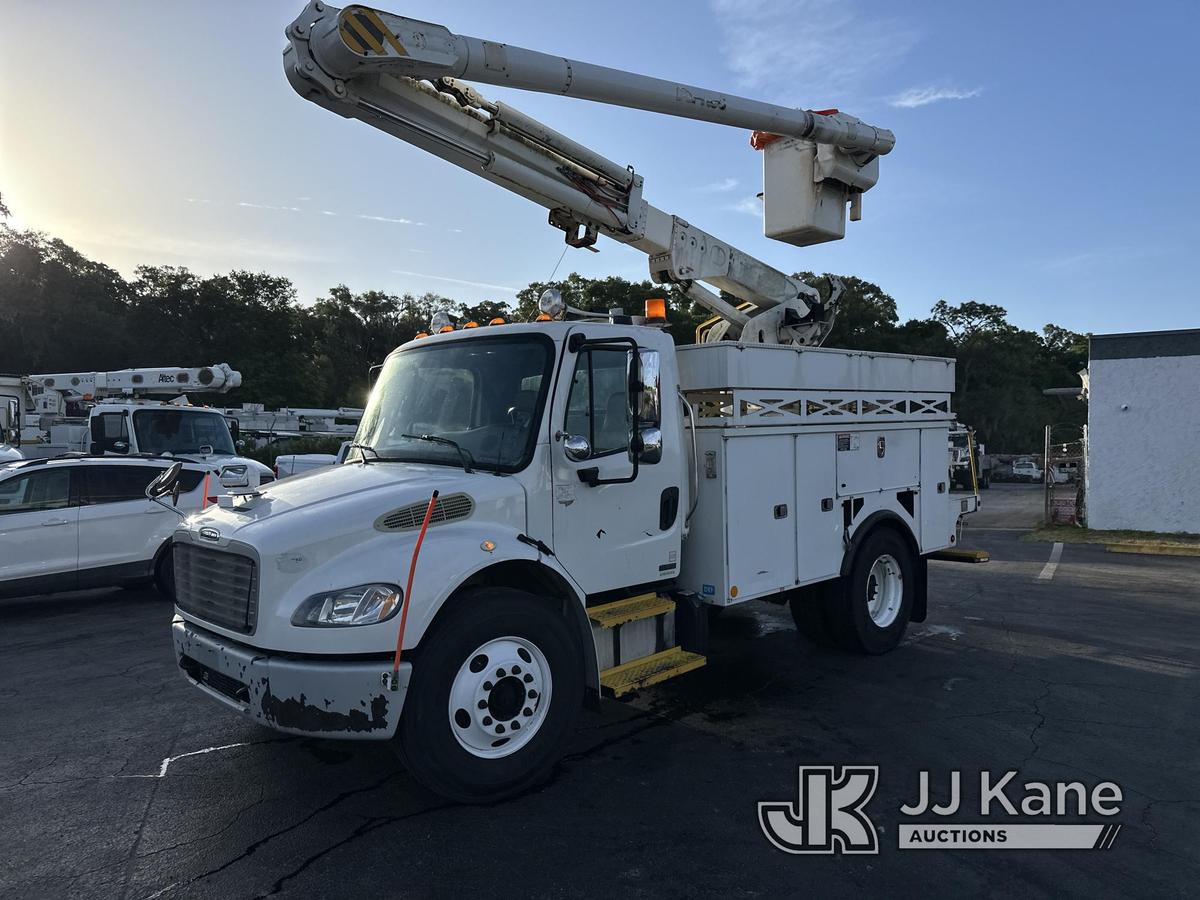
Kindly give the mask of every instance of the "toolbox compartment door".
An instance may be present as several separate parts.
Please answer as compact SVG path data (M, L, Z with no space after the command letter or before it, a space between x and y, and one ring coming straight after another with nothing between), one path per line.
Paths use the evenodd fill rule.
M838 497L845 497L914 488L920 485L921 451L920 430L914 429L861 430L835 433Z
M795 436L788 434L731 437L725 440L728 501L726 552L730 600L737 602L792 587L796 584L797 539L795 505Z

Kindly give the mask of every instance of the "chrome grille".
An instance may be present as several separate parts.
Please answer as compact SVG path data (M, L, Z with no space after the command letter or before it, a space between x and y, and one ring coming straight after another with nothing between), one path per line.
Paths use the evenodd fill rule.
M423 522L428 506L428 501L422 501L395 510L379 517L375 523L375 529L382 531L400 531L418 529ZM467 518L473 512L473 501L469 495L460 493L443 496L439 496L430 519L430 526Z
M210 548L184 543L174 543L173 554L176 604L182 610L221 627L247 634L255 630L257 616L258 582L255 561L249 557Z

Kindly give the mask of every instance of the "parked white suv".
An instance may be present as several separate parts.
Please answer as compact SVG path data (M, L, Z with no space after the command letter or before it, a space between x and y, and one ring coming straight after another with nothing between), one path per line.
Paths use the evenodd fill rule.
M104 586L134 584L154 578L163 592L170 595L172 575L168 541L179 520L175 514L144 497L146 487L172 463L170 459L73 456L0 464L0 598ZM178 507L183 513L201 509L205 466L189 462L181 473Z

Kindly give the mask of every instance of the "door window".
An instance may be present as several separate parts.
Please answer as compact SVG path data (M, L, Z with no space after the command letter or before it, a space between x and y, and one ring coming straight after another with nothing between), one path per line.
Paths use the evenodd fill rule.
M70 469L57 468L52 470L42 470L11 478L0 483L0 515L13 513L67 508L70 504Z
M94 441L99 445L99 449L103 452L115 452L124 453L128 451L129 439L127 420L124 413L102 413L95 417L92 428Z
M622 349L594 349L583 352L578 357L569 393L564 430L570 434L586 437L592 449L592 457L628 450L631 438L632 418L628 397L627 368L628 352Z
M89 504L111 503L145 499L145 489L163 470L155 466L116 466L96 464L88 467L87 476L88 489L87 496Z

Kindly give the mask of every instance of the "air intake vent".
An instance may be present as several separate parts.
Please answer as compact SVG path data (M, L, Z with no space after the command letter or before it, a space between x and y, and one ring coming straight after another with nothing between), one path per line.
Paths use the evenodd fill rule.
M379 517L374 524L375 529L385 532L393 532L420 529L428 506L427 500L394 510ZM469 517L473 510L473 501L467 494L459 493L439 497L435 505L430 521L430 526L456 521Z

